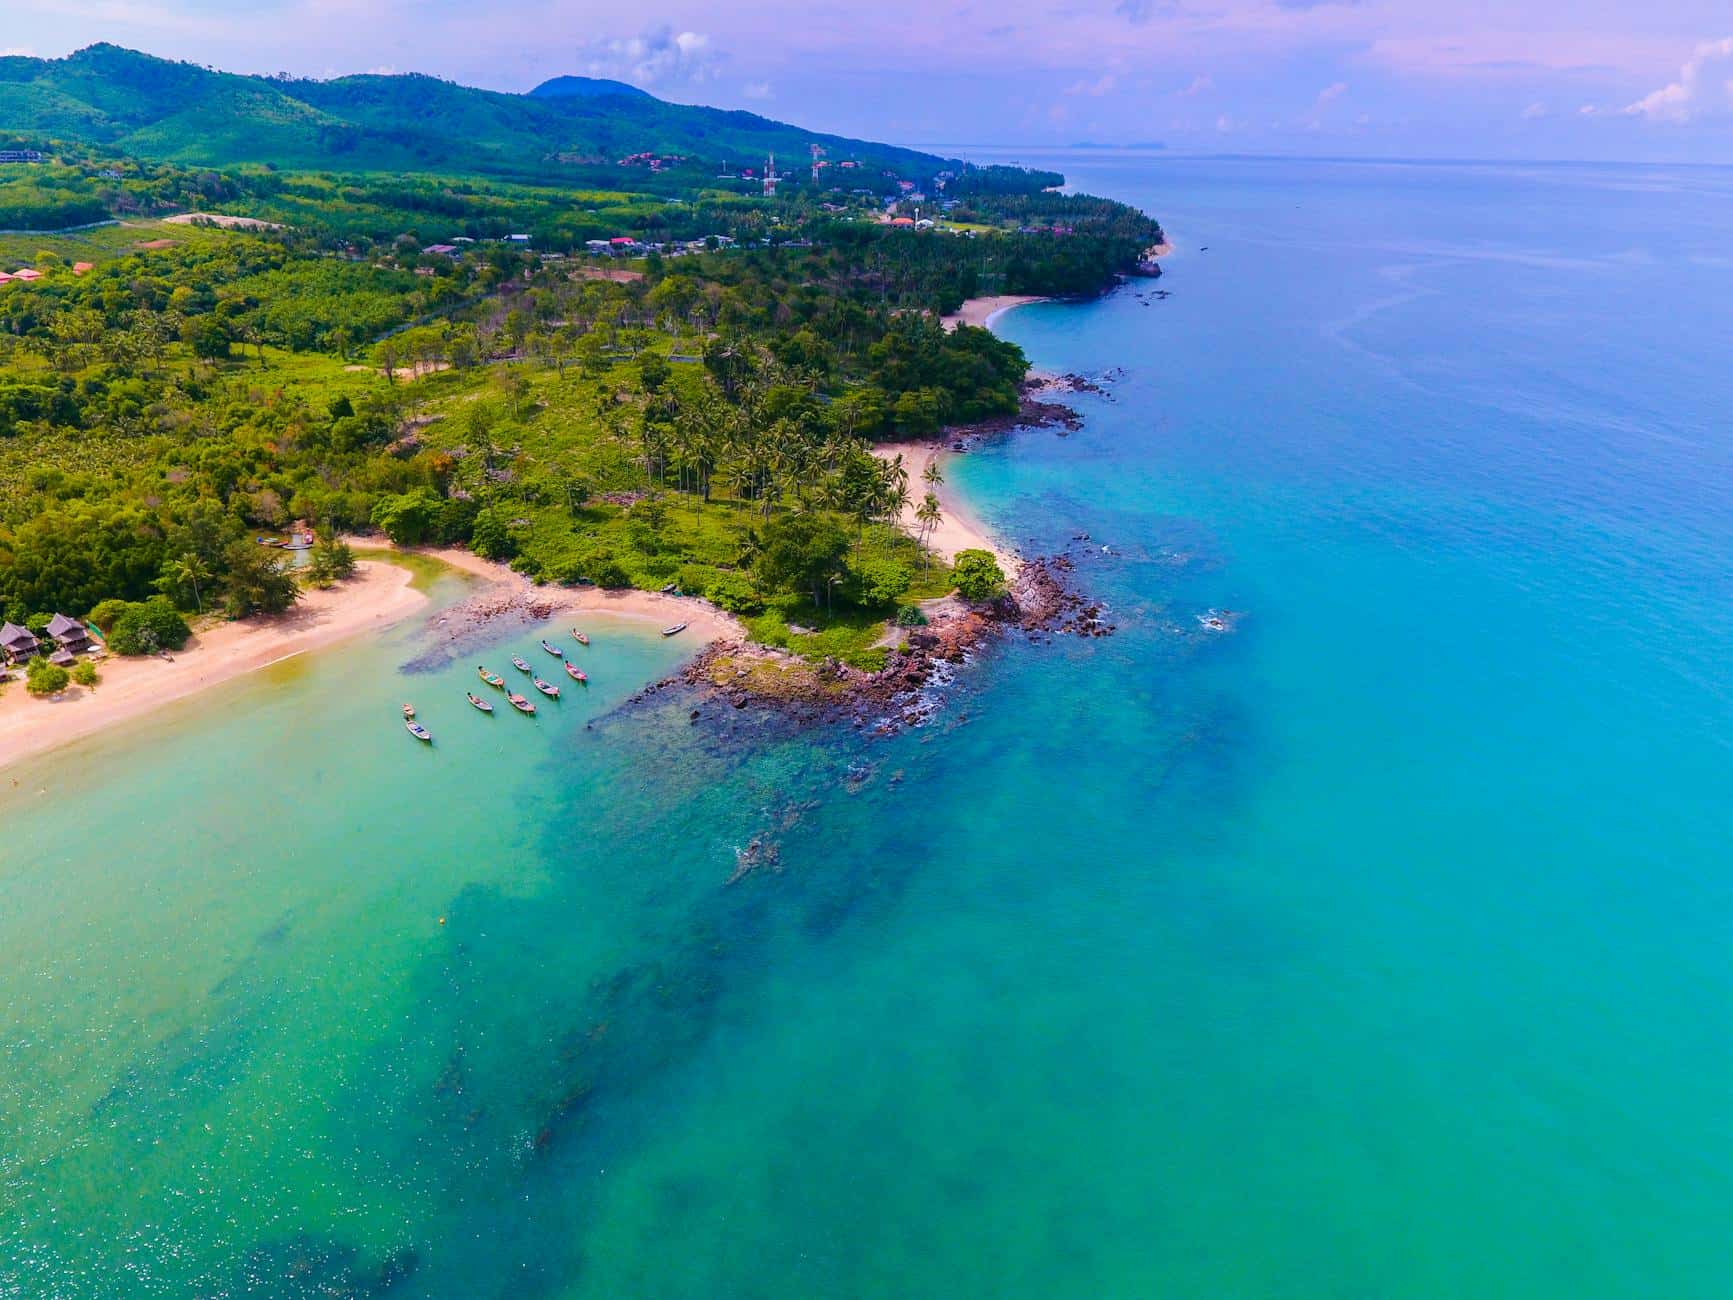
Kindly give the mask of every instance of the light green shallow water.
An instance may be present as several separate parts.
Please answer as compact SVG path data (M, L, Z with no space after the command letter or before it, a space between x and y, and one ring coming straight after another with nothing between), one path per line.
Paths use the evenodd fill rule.
M960 672L934 725L884 741L699 718L679 692L611 713L680 651L641 628L611 628L588 653L596 685L536 722L468 710L473 661L405 677L417 633L278 668L175 720L19 769L0 817L0 1296L796 1297L1631 1298L1725 1295L1733 1163L1728 772L1733 453L1726 421L1733 182L1720 170L1103 161L1055 160L1087 186L1146 204L1180 237L1161 303L1136 296L1014 312L1002 326L1045 366L1128 371L1073 435L1021 434L954 468L989 520L1039 550L1077 544L1080 582L1109 601L1122 630L1106 640L1006 644ZM406 739L394 712L413 698L440 739L430 754ZM755 834L776 842L777 865L727 883ZM486 660L539 656L533 628L502 635ZM1245 612L1232 636L1200 630L1212 606Z

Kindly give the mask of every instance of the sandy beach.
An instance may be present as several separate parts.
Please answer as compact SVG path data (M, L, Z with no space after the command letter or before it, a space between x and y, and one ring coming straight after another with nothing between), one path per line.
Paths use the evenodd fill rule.
M410 571L389 563L361 563L354 578L331 589L307 591L296 608L283 615L216 624L199 632L173 659L108 657L100 663L100 684L89 690L72 687L59 698L39 699L28 695L21 678L0 689L0 768L120 723L173 705L198 692L298 654L334 645L355 635L389 626L424 605L427 598L412 588Z
M741 640L747 635L740 621L703 599L629 589L608 589L585 587L537 586L504 564L487 560L461 549L449 547L413 551L490 582L494 591L490 594L570 612L600 614L654 623L659 629L684 622L694 648L719 640ZM355 537L346 539L355 547L396 549L381 539Z
M988 329L994 317L1013 308L1050 300L1040 296L1018 295L995 295L965 300L958 312L940 317L944 329L953 330L961 323Z
M1013 551L999 543L972 514L960 494L947 482L935 489L944 516L927 541L933 550L949 562L963 549L984 549L994 554L1009 579L1021 569L1021 561ZM912 535L919 536L921 526L914 513L927 488L921 477L928 464L938 460L941 469L956 456L937 443L907 441L878 444L873 448L874 454L888 460L901 455L909 476L910 501L899 516L899 525Z

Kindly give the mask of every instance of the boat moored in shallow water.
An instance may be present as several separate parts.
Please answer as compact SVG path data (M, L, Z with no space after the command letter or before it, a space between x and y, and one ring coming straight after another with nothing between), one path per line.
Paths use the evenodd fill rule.
M563 658L563 651L549 643L546 639L541 639L540 644L541 648L547 653L553 656Z
M587 684L587 676L584 671L578 668L568 660L564 662L565 671L572 679L582 684Z
M433 739L431 732L421 724L411 719L406 719L404 724L409 733L416 739L425 743L431 743Z
M583 646L588 646L590 643L589 637L584 633L574 627L572 634L577 642Z
M510 656L510 660L514 667L520 671L527 674L531 672L531 668L525 659L515 654Z
M665 637L671 637L683 631L689 624L684 623L680 623L664 629L660 634Z
M505 684L503 677L492 673L483 666L478 666L478 673L482 680L491 686L498 688L504 688Z
M480 711L490 714L493 712L493 705L488 701L481 698L470 692L466 692L466 697L473 706Z
M522 695L513 692L508 694L508 699L512 706L520 712L531 715L537 713L535 704Z
M560 694L560 688L537 676L532 679L536 689L546 696L553 698L558 698Z

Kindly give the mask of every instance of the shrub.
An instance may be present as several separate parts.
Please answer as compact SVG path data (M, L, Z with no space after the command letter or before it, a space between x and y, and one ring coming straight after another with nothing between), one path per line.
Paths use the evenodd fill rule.
M907 628L918 627L927 625L929 620L923 611L916 605L904 605L899 607L895 620L897 626Z
M66 689L70 679L67 670L50 663L40 656L31 661L27 669L27 689L32 695L45 696L57 694Z
M957 554L953 567L953 576L959 593L970 601L981 602L993 600L1005 594L1006 580L1002 570L990 552L979 549L964 549Z
M705 585L704 594L710 601L725 611L740 614L755 614L763 610L765 601L748 578L740 574L720 574Z
M615 589L629 587L633 584L630 575L623 565L610 553L599 553L586 564L587 575L594 584L600 587Z
M912 574L907 566L891 559L868 559L857 564L853 574L857 596L861 604L870 607L889 605L906 592L912 582Z
M470 535L470 547L473 553L485 559L500 561L509 560L517 554L517 545L504 520L496 510L489 508L480 511L475 517Z
M328 587L337 581L352 577L356 569L356 561L351 547L341 540L325 537L318 541L310 554L307 570L308 577L319 587Z
M88 621L106 634L111 630L119 616L128 608L129 602L122 599L111 599L100 602L89 612Z
M442 501L430 488L419 487L400 495L381 497L374 505L370 515L371 522L398 545L418 545L438 532Z
M192 634L184 619L166 597L158 596L141 603L128 603L123 611L113 622L110 637L110 648L120 655L136 655L152 654L161 649L180 649Z
M99 682L99 675L94 663L86 659L76 664L71 671L71 678L77 685L87 688L93 687Z

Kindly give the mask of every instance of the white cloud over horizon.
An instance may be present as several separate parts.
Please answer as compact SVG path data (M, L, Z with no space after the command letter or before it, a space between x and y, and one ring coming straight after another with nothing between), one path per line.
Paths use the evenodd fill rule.
M1625 114L1658 122L1682 124L1700 117L1733 113L1733 37L1701 43L1682 67L1676 80L1644 96L1624 109Z

